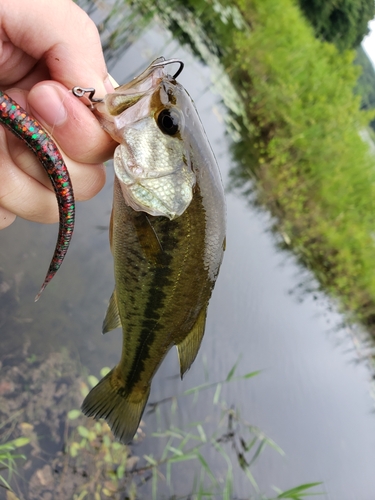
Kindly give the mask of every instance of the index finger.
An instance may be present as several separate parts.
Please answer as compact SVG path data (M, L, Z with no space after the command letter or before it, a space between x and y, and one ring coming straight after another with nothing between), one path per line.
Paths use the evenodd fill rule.
M85 87L95 87L99 97L104 95L113 88L109 82L99 35L95 25L88 15L71 0L39 0L31 4L22 0L0 0L0 29L14 46L20 48L33 60L44 60L50 73L51 78L63 84L69 89L77 85Z

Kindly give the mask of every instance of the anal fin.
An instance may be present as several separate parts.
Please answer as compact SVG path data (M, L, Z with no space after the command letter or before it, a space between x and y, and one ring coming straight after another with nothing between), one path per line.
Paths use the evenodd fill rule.
M114 289L110 299L105 318L103 322L102 329L102 333L104 334L112 330L122 326L121 321L119 314L117 303L116 289Z
M182 342L176 345L178 353L180 366L180 375L182 380L184 374L188 370L195 359L199 350L203 336L204 335L206 318L207 309L205 306L201 311L192 329Z

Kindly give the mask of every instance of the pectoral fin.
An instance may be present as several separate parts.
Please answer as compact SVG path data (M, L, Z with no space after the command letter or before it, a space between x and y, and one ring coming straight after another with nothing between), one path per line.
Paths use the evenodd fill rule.
M137 217L134 217L134 225L140 246L142 249L143 254L147 260L153 264L157 264L160 258L163 253L163 249L161 243L155 230L152 224L151 218L144 213L140 213Z
M103 322L102 329L102 333L104 334L112 330L122 326L121 321L119 314L117 303L116 288L112 294L110 299L105 318Z
M207 308L205 306L201 311L192 329L184 340L176 346L178 351L179 360L180 366L180 375L182 380L184 374L188 370L195 359L199 350L202 339L204 334Z

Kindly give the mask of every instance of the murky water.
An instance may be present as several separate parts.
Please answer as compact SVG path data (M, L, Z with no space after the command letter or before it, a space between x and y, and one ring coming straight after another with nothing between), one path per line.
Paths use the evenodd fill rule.
M272 494L272 484L284 489L306 482L323 481L324 498L335 500L372 500L375 496L375 425L368 373L364 365L356 363L357 356L348 332L337 328L340 318L323 298L305 297L302 303L290 291L295 290L303 276L292 258L277 251L273 236L268 231L270 224L267 215L250 208L240 193L228 193L228 232L225 258L209 309L206 333L199 355L182 383L176 376L179 372L176 352L171 351L154 379L150 402L180 394L187 389L205 381L205 368L211 382L223 380L238 360L238 374L262 369L261 374L251 380L232 383L223 393L228 404L240 409L243 417L260 428L284 450L286 456L282 456L268 448L254 467L254 475L262 492ZM100 331L108 300L113 288L112 264L107 233L112 195L112 171L109 166L106 186L94 200L78 205L76 229L72 244L62 268L36 304L32 301L43 278L53 250L57 233L56 226L43 226L20 220L0 233L0 260L4 281L11 286L13 300L6 295L2 299L0 322L2 343L1 356L20 350L27 340L31 340L30 352L44 355L67 346L73 356L97 376L102 366L112 366L118 362L122 332L117 331L101 336ZM180 57L186 62L186 68L179 79L194 99L208 136L219 162L224 182L228 185L228 173L232 166L219 97L212 92L209 71L176 44L163 29L153 26L127 50L112 72L116 80L124 82L144 68L155 56ZM210 398L200 397L196 405L180 397L175 423L180 426L217 413ZM153 414L145 417L147 435L158 427L165 428L169 422L169 412L163 408L161 423ZM251 489L248 480L238 472L236 476L236 492L239 498L247 498ZM138 451L157 455L157 441L148 437ZM220 468L219 460L212 452L209 459ZM187 480L181 479L181 484L188 488Z

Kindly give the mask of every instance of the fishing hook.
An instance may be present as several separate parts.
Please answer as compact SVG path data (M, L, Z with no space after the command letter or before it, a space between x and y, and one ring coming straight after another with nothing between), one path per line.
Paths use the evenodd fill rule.
M170 59L169 60L159 61L161 62L156 62L150 66L153 67L163 67L170 64L178 63L181 66L173 76L173 79L176 79L181 73L184 67L184 63L180 60L176 59Z
M98 103L103 102L103 99L99 98L95 98L93 97L96 91L96 89L92 88L85 88L77 86L75 86L72 90L73 95L74 95L79 98L83 97L86 93L89 93L88 98L91 103Z

